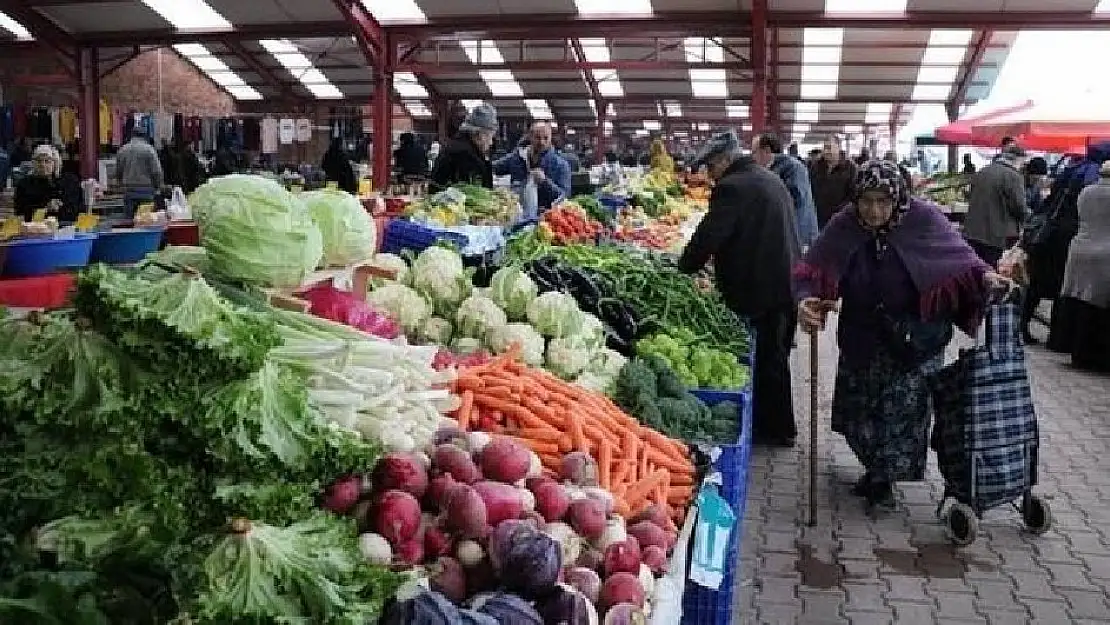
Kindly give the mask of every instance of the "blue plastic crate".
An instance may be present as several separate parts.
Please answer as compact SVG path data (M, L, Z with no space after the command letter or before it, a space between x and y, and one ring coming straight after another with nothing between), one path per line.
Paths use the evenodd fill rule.
M6 249L6 261L3 268L3 275L9 277L21 277L36 276L82 268L88 265L93 244L98 235L90 233L76 233L72 239L57 239L49 238L16 240L2 244Z
M407 220L396 219L391 221L386 228L380 251L386 253L398 254L407 249L414 253L418 253L440 241L446 241L457 245L460 249L465 247L470 240L465 235L435 230Z
M628 199L623 197L607 194L601 194L597 196L597 198L600 204L613 212L615 212L627 207L629 204Z
M159 249L162 240L165 233L165 228L129 228L101 232L93 245L90 262L94 263L123 264L137 263L150 253Z
M724 401L735 401L740 405L741 434L737 444L720 446L721 453L714 465L714 469L722 474L723 482L720 492L736 514L736 524L730 538L727 550L725 575L719 590L713 591L692 582L687 581L683 596L683 613L681 623L685 625L730 625L732 621L733 590L736 584L735 578L740 554L740 546L743 536L749 470L752 446L752 396L750 390L737 392L719 391L691 391L709 405Z

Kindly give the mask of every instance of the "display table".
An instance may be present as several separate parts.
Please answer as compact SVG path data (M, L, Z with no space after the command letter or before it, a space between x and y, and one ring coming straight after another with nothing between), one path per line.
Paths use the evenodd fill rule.
M167 227L164 242L165 245L187 246L195 246L199 245L199 229L195 222L190 221L186 222L171 222Z
M58 308L66 305L70 293L75 285L75 275L70 273L31 277L6 279L0 280L0 305L18 308Z

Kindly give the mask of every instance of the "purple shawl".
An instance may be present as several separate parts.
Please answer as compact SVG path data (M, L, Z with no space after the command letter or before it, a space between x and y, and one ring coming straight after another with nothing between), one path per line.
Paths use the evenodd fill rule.
M949 316L960 329L969 334L974 334L983 316L988 292L982 276L990 270L952 226L945 215L930 203L913 198L902 217L886 236L886 242L902 261L920 296L920 310L923 321L931 321L940 316ZM827 300L838 300L841 278L852 255L864 245L871 243L876 235L861 226L852 208L845 208L834 216L793 272L796 292L802 297L812 296Z

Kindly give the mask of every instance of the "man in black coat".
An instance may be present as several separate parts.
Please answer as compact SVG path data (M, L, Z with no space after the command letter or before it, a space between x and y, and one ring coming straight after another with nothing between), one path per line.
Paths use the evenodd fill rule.
M701 152L699 161L707 165L710 176L716 183L710 198L709 209L680 258L679 267L683 272L696 273L712 258L716 283L728 306L740 316L748 319L755 332L753 431L756 443L791 447L797 434L793 412L789 355L795 331L791 271L800 254L796 232L792 196L778 176L757 164L751 156L742 155L739 138L733 130L714 135Z
M493 172L489 154L495 136L498 131L497 110L491 105L483 103L471 110L460 126L458 134L444 144L431 173L431 191L437 192L457 184L472 184L493 189Z

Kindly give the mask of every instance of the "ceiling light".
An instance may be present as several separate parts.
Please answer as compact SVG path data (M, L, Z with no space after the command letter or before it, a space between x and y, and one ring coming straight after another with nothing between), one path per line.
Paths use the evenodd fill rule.
M316 97L322 99L342 99L344 95L290 40L260 40L259 44L269 53L311 93Z
M195 30L232 29L232 24L203 0L141 0L144 4L157 13L177 30Z
M575 0L576 7L580 15L653 15L653 8L650 0L623 0L619 3L609 0Z
M412 116L417 117L433 117L431 110L421 101L415 101L407 100L403 102L405 107Z
M825 0L825 12L834 14L841 13L905 13L908 0Z
M250 100L262 100L263 96L255 89L249 86L230 86L225 89L237 100L245 101Z
M891 114L892 107L891 103L885 102L868 103L866 111L864 123L869 124L884 124L889 123Z
M362 5L380 22L426 22L426 15L419 7L414 0L361 0Z
M803 32L803 45L800 96L805 99L833 99L837 95L844 29L840 28L805 28Z
M429 95L425 88L419 83L419 80L413 72L398 72L394 74L394 88L402 98L427 98Z
M6 30L14 35L17 40L24 41L34 40L32 34L20 23L3 12L0 12L0 28Z

